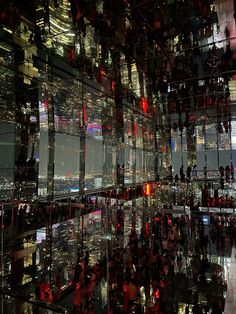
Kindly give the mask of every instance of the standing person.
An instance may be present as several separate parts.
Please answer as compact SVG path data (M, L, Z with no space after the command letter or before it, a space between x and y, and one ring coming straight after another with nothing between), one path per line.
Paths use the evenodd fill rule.
M231 170L230 166L226 166L225 169L225 175L226 181L228 184L230 180Z
M231 176L231 180L234 181L234 167L232 162L231 165L230 170Z
M192 168L193 167L189 166L188 165L186 174L187 176L187 181L190 182L191 178Z
M173 180L173 175L172 170L173 172L171 164L168 169L168 180L172 182Z
M224 178L224 168L225 167L221 166L219 168L219 173L221 178Z
M195 163L192 169L192 177L194 181L197 177L197 166Z
M180 178L181 182L184 182L185 181L185 177L183 168L183 164L180 169Z

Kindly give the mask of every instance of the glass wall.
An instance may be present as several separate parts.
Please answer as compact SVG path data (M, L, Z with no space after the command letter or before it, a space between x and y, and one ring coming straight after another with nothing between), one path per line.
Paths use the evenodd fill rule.
M145 140L144 159L144 181L148 181L155 180L155 158L154 139L154 129L151 121L144 118L143 123L143 137Z
M226 132L223 123L218 125L215 123L211 123L204 125L199 125L195 126L196 146L197 168L199 171L203 171L205 165L209 171L211 175L218 172L219 167L221 166L225 167L232 164L230 162L234 160L235 150L235 122L231 120L231 131L230 128ZM179 173L178 172L183 160L184 168L185 170L187 166L187 146L186 139L187 133L185 127L182 133L182 146L181 143L181 138L179 129L176 131L172 130L172 139L171 143L172 147L172 160L173 166L175 173Z
M14 175L15 153L15 124L8 122L0 121L0 152L1 150L0 159L0 199L10 199L13 197Z
M79 82L70 78L60 77L58 73L49 78L47 73L42 72L41 77L42 83L39 92L40 141L38 150L39 168L39 186L38 190L39 196L47 196L47 183L49 172L48 168L49 158L49 145L53 145L53 150L54 167L53 171L54 189L54 195L63 194L70 192L77 191L79 182L80 148L80 136L83 120L80 88ZM53 133L49 135L49 123L53 124ZM53 113L49 113L49 101L53 106ZM49 143L49 136L53 136L53 144ZM49 117L50 114L54 115Z
M124 169L124 181L126 185L131 185L133 182L133 164L135 160L134 158L134 154L132 138L133 134L132 129L132 120L133 112L127 108L124 108L124 157L123 162L121 165Z
M143 118L137 115L135 116L134 129L134 133L136 137L136 183L144 182L143 181L143 165L144 161L143 142L143 136L142 132L143 128Z
M101 92L84 85L83 94L84 98L85 114L86 135L85 156L85 188L88 190L99 189L105 187L111 186L115 184L116 156L116 149L114 115L114 100Z
M180 130L173 130L172 128L171 133L171 138L172 158L172 165L174 173L175 174L179 174L180 167L181 167L183 163L185 170L187 167L187 138L186 129L182 130L182 136Z

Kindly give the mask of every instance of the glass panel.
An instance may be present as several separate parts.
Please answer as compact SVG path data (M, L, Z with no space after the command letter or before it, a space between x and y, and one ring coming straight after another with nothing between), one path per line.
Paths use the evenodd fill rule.
M236 148L236 121L231 121L231 129L232 127L231 133L232 149L235 150Z
M57 3L59 5L50 5L50 12L49 10L50 16L50 32L51 36L48 39L47 45L50 47L55 42L57 42L63 45L73 45L74 39L75 34L73 30L73 25L72 18L67 18L71 16L70 11L71 13L71 6L69 2L70 1L58 0ZM49 25L44 25L49 28Z
M154 180L155 178L155 156L153 152L151 151L145 151L145 179L148 180Z
M206 152L207 162L207 170L218 170L218 163L217 150L211 150Z
M182 133L182 140L181 137L181 132L179 130L175 131L173 129L171 130L172 142L172 147L174 152L186 152L187 150L187 132L185 128L184 129Z
M200 124L200 126L196 126L196 150L199 151L204 151L205 149L205 138L203 132L203 128Z
M14 172L15 156L15 124L6 122L0 121L0 152L1 150L0 159L0 199L9 199L13 197Z
M217 139L216 128L215 124L210 124L205 126L206 145L206 149L208 150L217 149Z
M143 149L139 148L136 148L136 183L141 182L143 182L143 157L144 159L143 154Z
M92 57L96 56L96 49L94 33L94 29L91 25L87 24L86 27L85 45L85 52L87 57Z
M230 150L230 133L226 133L224 132L222 133L218 133L218 144L219 150Z
M121 67L120 65L121 78L121 82L123 86L129 87L129 82L128 73L127 62L125 58L125 56L122 52L121 54L120 61Z
M124 164L125 180L125 184L131 184L133 181L132 175L133 171L133 162L134 160L132 144L132 111L127 109L125 110L124 111L124 145L125 143L124 152Z
M54 194L64 194L70 192L75 192L79 190L79 178L80 156L80 138L76 136L73 136L65 134L55 133L55 140L54 163Z
M86 138L86 143L85 164L85 189L90 190L101 188L102 188L102 178L103 164L102 155L103 145L102 141L97 140L89 138Z
M80 128L82 124L82 115L81 117L82 110L82 106L80 90L80 86L78 81L68 80L65 78L61 78L55 77L57 78L53 78L53 99L52 99L54 107L55 131L58 132L70 134L75 135L80 135Z
M134 62L132 65L131 63L131 68L132 84L132 89L135 94L139 97L141 96L140 92L139 75L136 64Z

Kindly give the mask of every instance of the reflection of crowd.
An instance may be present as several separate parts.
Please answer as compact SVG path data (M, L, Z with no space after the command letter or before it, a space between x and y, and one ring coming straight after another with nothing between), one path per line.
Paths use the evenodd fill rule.
M179 181L188 183L195 180L199 177L199 172L196 164L192 166L189 165L186 170L186 174L185 174L183 164L180 168L179 173L178 175L177 173L173 179L173 173L172 166L168 166L168 174L167 179L172 182L174 178L175 183L176 182L180 182ZM224 188L224 182L226 181L227 183L234 182L234 168L232 162L231 165L227 165L226 167L220 166L219 171L220 180L220 184L222 189ZM208 175L208 171L206 165L203 170L203 175L205 180L207 180Z
M74 281L73 286L74 284L73 302L74 308L79 311L78 313L94 314L94 305L95 300L94 295L96 283L101 280L105 273L105 268L104 261L99 261L101 262L96 263L94 267L89 266L89 254L87 251L83 259L79 257L75 266L74 271Z
M234 179L234 168L232 162L230 167L228 164L225 168L222 166L221 165L219 169L220 181L220 185L221 189L224 189L224 182L226 181L228 184L231 180L233 183Z
M205 186L202 190L202 198L201 205L207 207L229 208L234 208L234 200L232 196L230 196L227 194L219 196L219 194L218 190L214 190L213 196L209 189Z
M223 297L213 298L206 291L207 305L199 303L199 294L210 289L210 285L224 285L225 282L220 267L216 268L210 261L208 257L212 250L223 250L225 245L225 240L228 234L230 234L231 244L236 237L236 220L231 217L229 224L224 224L222 220L212 216L212 225L206 228L202 223L200 217L189 219L188 215L174 218L170 215L156 215L151 226L145 225L142 229L140 236L137 235L134 228L131 229L129 244L127 248L127 252L124 256L124 265L125 273L123 279L121 279L120 259L114 256L109 263L109 270L111 293L110 292L111 302L111 313L178 313L178 302L186 303L185 313L188 313L190 306L193 313L214 313L222 313L224 304ZM141 295L144 292L146 302L141 302Z
M226 248L228 238L232 246L236 236L236 218L229 216L219 216L215 215L210 217L210 225L205 227L202 222L201 216L192 217L186 216L174 217L170 214L166 215L157 214L150 220L144 221L140 236L136 233L134 225L129 235L129 244L125 250L110 251L110 258L107 266L105 258L93 267L89 266L89 256L87 252L83 258L79 257L74 269L74 276L72 280L73 290L73 300L75 308L81 313L94 314L95 290L101 279L107 276L107 268L109 275L110 299L110 313L160 313L178 313L178 304L183 296L186 305L186 314L190 306L193 313L210 313L222 313L223 307L223 299L217 298L213 301L207 294L207 306L198 303L198 297L206 287L210 289L209 281L215 285L224 285L224 279L218 268L214 269L208 257L214 250L217 254ZM38 298L49 303L60 300L62 283L60 274L55 275L56 290L52 292L48 282L43 281L36 284L36 294ZM41 216L45 219L51 219L55 222L60 214L67 219L71 213L69 209L65 207L61 212L52 206L45 209L37 209L37 220ZM29 219L34 210L23 203L16 211L16 215L21 214ZM223 199L219 196L221 207L231 207L230 198L226 194ZM120 226L119 234L122 234L123 222L122 210L117 217L117 222ZM214 206L216 206L217 194L213 197L208 194L207 203L212 204L214 198ZM145 303L141 298L142 291L145 296ZM90 201L97 203L96 198ZM144 302L146 310L144 311Z

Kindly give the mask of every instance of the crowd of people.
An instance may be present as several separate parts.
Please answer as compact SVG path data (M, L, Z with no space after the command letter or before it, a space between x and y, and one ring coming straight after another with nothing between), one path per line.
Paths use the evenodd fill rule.
M132 313L141 314L158 314L179 313L179 303L185 303L185 313L189 313L191 308L193 314L200 314L207 313L218 314L223 313L224 303L223 290L225 291L227 283L224 274L224 268L211 262L211 254L224 255L225 247L232 246L236 238L236 218L232 216L221 216L215 215L209 216L209 224L205 226L201 215L190 216L186 215L175 217L170 214L156 214L149 223L145 223L141 230L141 234L137 234L134 225L131 230L127 247L114 250L110 247L108 265L105 257L94 266L90 266L88 252L83 258L79 258L74 270L73 295L74 313L95 314L95 290L103 278L109 283L109 301L105 312L111 314L128 314ZM207 302L201 302L200 295L204 294ZM212 289L217 286L222 288L222 294L217 294L220 289Z
M181 165L180 170L179 168L179 173L174 176L173 175L173 169L171 165L169 166L167 179L172 182L173 180L176 182L184 182L189 183L196 180L197 179L201 178L205 180L209 179L208 178L208 171L206 165L203 170L204 171L199 171L196 164L192 165L194 166L188 166L185 173L184 169L184 165ZM234 182L234 168L232 162L231 165L228 165L224 167L222 166L219 167L219 179L221 188L224 189L224 183L227 182L227 183Z
M210 189L206 186L204 186L204 187L202 190L202 194L201 205L204 206L209 207L228 208L234 208L234 199L232 195L231 196L227 193L225 194L219 195L219 191L217 189L215 190Z

